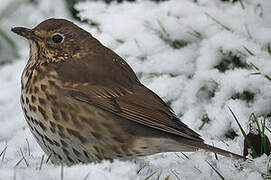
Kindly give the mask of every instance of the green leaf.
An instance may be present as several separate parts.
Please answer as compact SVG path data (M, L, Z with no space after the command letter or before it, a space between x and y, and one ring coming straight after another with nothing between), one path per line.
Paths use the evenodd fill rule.
M209 165L217 174L220 178L221 180L225 180L224 176L214 167L206 160L206 161Z
M255 55L252 51L247 48L248 47L243 46L243 47L251 56L255 56Z
M252 152L252 157L255 158L257 157L257 154L254 148L248 138L245 132L237 118L229 106L228 108L232 114L235 120L238 125L240 130L241 130L242 134L245 139L245 141L248 145Z

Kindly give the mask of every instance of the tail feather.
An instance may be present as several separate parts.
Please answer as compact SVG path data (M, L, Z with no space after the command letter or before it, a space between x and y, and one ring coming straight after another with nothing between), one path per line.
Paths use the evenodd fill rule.
M248 159L244 156L233 153L216 147L206 144L203 142L195 141L186 139L182 139L182 143L187 145L189 146L194 148L192 149L201 149L212 152L228 157L231 157L239 159L247 160Z
M244 156L239 155L225 150L219 148L206 144L200 144L199 148L203 149L207 151L213 152L227 157L233 157L238 159L242 159L246 160L247 158Z

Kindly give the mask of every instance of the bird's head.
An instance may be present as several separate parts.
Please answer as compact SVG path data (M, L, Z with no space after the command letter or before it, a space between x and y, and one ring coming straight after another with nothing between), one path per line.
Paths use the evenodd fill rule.
M47 60L51 62L57 62L62 60L66 60L70 58L79 58L85 55L90 52L89 42L93 40L92 36L87 32L69 21L64 19L49 19L42 22L34 28L30 29L22 27L15 27L10 30L19 35L24 37L30 41L30 59L43 59Z

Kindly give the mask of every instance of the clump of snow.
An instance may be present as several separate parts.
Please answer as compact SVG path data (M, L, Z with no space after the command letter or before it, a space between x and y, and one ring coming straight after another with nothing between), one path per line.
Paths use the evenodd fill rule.
M244 1L244 10L238 1L234 4L219 1L199 0L197 4L189 0L172 0L159 3L149 1L139 0L133 3L126 2L106 4L100 1L81 2L76 5L80 17L95 25L82 24L75 22L88 31L95 37L123 57L133 68L142 82L169 103L183 122L203 136L207 143L241 154L243 145L243 137L228 108L232 109L242 125L247 130L249 115L253 112L258 116L270 115L271 109L271 83L263 74L271 76L271 56L267 46L271 41L270 17L271 5L270 1ZM164 179L168 176L172 179L219 179L218 175L212 169L208 162L214 167L227 179L261 179L262 173L267 173L270 158L265 155L251 162L243 162L219 156L219 160L215 160L213 153L199 152L187 153L188 159L180 153L164 153L142 158L138 160L124 162L116 161L112 162L106 161L99 164L77 165L70 167L63 167L63 179L144 179L153 174L150 179ZM0 67L0 120L2 127L0 133L0 178L9 179L61 179L61 166L55 166L46 162L46 155L39 171L43 153L31 134L25 121L19 104L20 88L20 75L28 57L28 45L21 39L11 34L18 42L20 58L13 63ZM70 19L64 5L64 1L42 0L36 4L23 4L4 21L0 21L7 33L11 26L21 26L32 27L48 17L62 17ZM224 137L229 130L234 130L239 136L232 140ZM209 117L209 122L199 131L205 117ZM251 75L260 71L262 75ZM229 145L224 144L221 139Z

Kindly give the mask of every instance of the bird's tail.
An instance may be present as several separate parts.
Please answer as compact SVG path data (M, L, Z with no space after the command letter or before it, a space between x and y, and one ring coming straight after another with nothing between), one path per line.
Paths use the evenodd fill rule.
M248 159L244 156L239 155L225 150L219 148L206 144L199 144L200 147L198 147L207 151L213 152L227 157L231 157L239 159L244 159L244 160Z
M197 142L189 140L185 140L181 142L185 143L184 144L194 147L194 149L201 149L212 152L228 157L231 157L239 159L247 160L248 159L244 156L233 153L216 147L206 144L203 142Z

